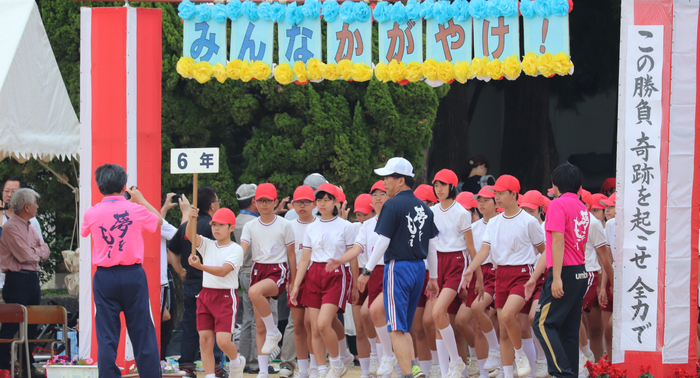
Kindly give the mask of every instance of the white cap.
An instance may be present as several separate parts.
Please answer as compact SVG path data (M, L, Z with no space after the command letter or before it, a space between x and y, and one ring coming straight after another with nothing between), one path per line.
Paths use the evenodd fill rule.
M257 186L256 184L243 184L237 189L236 194L237 201L238 200L245 200L254 197Z
M306 185L311 187L315 190L323 184L328 182L321 174L317 173L313 173L309 175L308 175L303 182L303 185Z
M414 177L413 168L411 163L407 160L403 158L399 157L395 157L388 160L385 167L373 170L378 175L384 177L389 176L393 174L397 174L410 177Z

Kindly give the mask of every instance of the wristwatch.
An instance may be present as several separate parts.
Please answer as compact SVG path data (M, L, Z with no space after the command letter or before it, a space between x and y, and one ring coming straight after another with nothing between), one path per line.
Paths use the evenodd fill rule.
M372 271L369 270L365 268L363 268L362 273L362 275L366 276L370 276L372 272Z

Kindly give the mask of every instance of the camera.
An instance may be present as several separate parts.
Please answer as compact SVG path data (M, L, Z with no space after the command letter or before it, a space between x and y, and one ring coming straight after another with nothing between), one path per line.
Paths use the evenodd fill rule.
M130 201L131 197L130 193L125 191L124 196L128 201L129 199Z
M0 210L9 210L11 206L10 207L10 203L4 203L2 207L1 206Z

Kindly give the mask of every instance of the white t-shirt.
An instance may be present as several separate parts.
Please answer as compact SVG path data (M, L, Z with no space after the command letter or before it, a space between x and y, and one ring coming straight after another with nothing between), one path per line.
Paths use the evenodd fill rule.
M339 258L351 248L355 242L356 237L353 224L337 216L330 220L326 220L320 219L307 227L303 243L303 248L307 249L311 249L311 262L327 262L332 258Z
M605 228L605 233L607 245L610 247L612 253L612 257L614 261L615 251L615 219L613 218L608 220L607 220Z
M252 261L256 263L265 264L276 264L288 262L287 255L287 246L295 244L294 233L290 221L276 215L274 220L268 224L263 223L261 218L248 222L244 227L241 236L241 242L249 245L250 253L252 253Z
M436 240L437 252L448 252L467 251L467 246L464 237L464 232L471 230L471 213L464 209L462 205L455 201L447 209L443 209L439 203L431 207L434 217L434 222L440 232Z
M362 258L364 262L360 267L364 267L369 259L376 243L378 239L379 235L374 231L376 227L378 214L370 219L366 220L362 225L355 240L355 244L361 247L362 251L358 257L358 263ZM380 259L377 265L384 265L384 259Z
M488 222L486 222L483 218L473 223L472 224L472 233L475 247L477 254L482 246L483 237L487 227ZM490 253L482 265L489 263L491 263L491 258Z
M219 277L203 271L203 287L215 289L238 289L238 274L243 258L243 249L236 243L232 241L229 245L219 246L217 241L209 239L205 237L201 237L201 243L197 250L202 256L202 265L213 266L219 267L228 264L232 266L233 270L223 277Z
M483 244L490 245L490 255L494 266L506 265L510 266L519 265L528 265L533 264L537 257L533 248L545 243L545 236L539 223L536 219L520 209L513 217L506 217L503 212L490 220L483 238Z
M160 261L160 280L161 286L168 286L167 267L167 256L167 241L171 239L176 233L178 229L172 225L163 218L163 223L161 226Z
M303 246L302 246L307 226L317 221L317 217L313 217L310 222L302 222L297 218L291 222L294 235L295 245L296 263L297 268L301 259L303 250Z
M600 272L601 268L596 249L606 245L606 238L602 223L597 218L591 214L589 214L590 223L588 239L586 244L585 257L585 268L587 272Z

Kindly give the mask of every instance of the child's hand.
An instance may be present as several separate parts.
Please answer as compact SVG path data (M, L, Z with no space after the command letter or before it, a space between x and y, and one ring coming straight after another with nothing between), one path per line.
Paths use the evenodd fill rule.
M289 295L290 301L293 305L297 306L298 305L297 298L299 288L295 286Z
M201 263L199 257L195 254L189 256L188 261L190 265L191 266L197 269L201 269L202 264Z
M189 214L189 218L192 219L196 219L198 216L199 209L194 207L190 207Z

